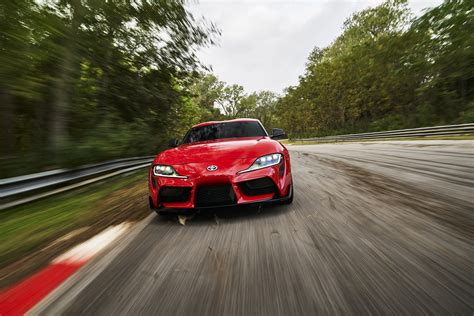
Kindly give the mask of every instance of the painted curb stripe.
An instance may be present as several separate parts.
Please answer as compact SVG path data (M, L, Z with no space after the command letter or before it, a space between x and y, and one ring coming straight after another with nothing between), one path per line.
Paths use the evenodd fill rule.
M82 265L64 264L51 264L42 270L11 288L0 294L0 313L2 316L11 315L22 315L58 286L71 275L79 269Z
M113 227L110 227L85 242L78 245L56 258L46 267L33 275L5 290L0 293L0 316L23 315L62 283L112 242L124 233L130 226L127 222Z

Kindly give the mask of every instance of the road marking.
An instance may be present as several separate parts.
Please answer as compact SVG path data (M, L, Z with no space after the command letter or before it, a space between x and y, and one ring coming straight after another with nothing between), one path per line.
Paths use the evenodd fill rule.
M74 273L87 262L95 256L123 234L131 227L131 223L124 223L110 227L85 242L78 245L56 258L46 267L24 280L0 292L0 315L4 316L11 315L23 315Z
M82 264L88 261L126 231L130 225L129 223L124 223L119 225L108 228L90 239L89 240L74 247L65 253L61 255L52 261L52 264Z

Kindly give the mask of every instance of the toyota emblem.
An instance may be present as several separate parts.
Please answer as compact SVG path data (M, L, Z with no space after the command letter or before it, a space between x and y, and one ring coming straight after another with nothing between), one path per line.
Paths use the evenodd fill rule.
M210 171L214 171L218 169L218 167L214 165L211 165L207 167L207 170Z

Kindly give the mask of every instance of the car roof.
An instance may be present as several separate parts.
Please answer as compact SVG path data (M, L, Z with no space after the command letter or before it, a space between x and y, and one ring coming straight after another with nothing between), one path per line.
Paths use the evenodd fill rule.
M192 127L192 128L209 125L222 123L235 122L261 122L257 119L247 118L241 118L237 119L228 120L218 121L210 121L197 124L193 126Z

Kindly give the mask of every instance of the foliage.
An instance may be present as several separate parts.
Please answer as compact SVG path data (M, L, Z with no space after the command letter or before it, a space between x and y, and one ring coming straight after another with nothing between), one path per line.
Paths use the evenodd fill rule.
M271 129L274 125L276 120L275 114L276 104L278 98L276 94L270 91L255 92L247 94L242 86L235 84L230 85L220 80L214 75L210 73L203 73L195 78L189 90L193 102L201 111L201 116L195 116L195 123L215 119L254 118L259 119L267 129Z
M190 103L186 90L190 76L202 68L195 54L199 47L213 44L217 30L213 25L193 17L185 8L183 0L148 0L136 2L123 1L71 0L45 1L20 0L0 2L0 95L2 132L0 176L7 176L59 166L69 166L101 160L134 155L153 154L162 147L171 132L202 109ZM21 166L27 163L34 167ZM210 111L208 106L202 111Z
M285 94L277 103L277 119L293 136L308 136L393 129L454 123L472 122L474 117L473 108L473 74L474 46L472 34L474 15L472 2L460 0L449 0L438 6L427 11L420 17L414 19L403 0L389 0L378 6L356 13L344 23L343 33L328 47L323 49L315 48L308 58L305 74L301 76L298 85L287 89Z

